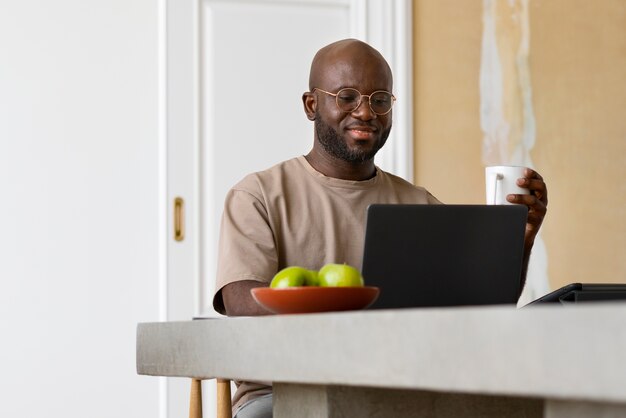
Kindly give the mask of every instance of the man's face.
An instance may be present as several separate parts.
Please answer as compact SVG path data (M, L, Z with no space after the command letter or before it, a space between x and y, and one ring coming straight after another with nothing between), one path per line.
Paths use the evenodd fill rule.
M339 109L336 103L336 98L321 91L315 91L317 98L317 107L315 111L315 129L317 140L322 149L333 157L349 162L363 162L373 159L377 152L385 143L392 127L392 112L385 115L377 115L370 109L367 96L362 98L362 102L357 109L351 112L346 112ZM386 67L376 60L349 57L343 60L338 60L329 65L321 78L321 85L316 87L334 93L344 88L353 88L366 95L378 90L383 90L391 92L392 84L391 77Z
M343 136L335 129L325 122L318 109L317 111L314 125L319 143L324 150L333 157L349 162L361 163L374 158L376 154L382 147L385 143L391 130L391 126L384 130L377 140L356 142L356 145L348 146L348 139Z

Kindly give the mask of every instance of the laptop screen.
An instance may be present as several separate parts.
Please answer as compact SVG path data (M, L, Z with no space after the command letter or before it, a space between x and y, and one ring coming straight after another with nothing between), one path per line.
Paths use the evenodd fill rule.
M507 304L516 304L520 291L520 279L523 255L523 245L527 208L520 205L410 205L375 204L368 208L362 272L366 285L380 287L380 296L370 309Z

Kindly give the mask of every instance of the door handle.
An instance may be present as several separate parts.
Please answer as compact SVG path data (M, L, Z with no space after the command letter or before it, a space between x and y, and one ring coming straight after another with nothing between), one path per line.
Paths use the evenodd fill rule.
M174 200L174 240L179 242L184 240L185 234L184 200L180 197L176 197Z

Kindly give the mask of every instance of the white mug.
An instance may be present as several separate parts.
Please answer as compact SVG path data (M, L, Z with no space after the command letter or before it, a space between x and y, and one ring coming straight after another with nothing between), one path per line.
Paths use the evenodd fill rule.
M508 194L530 194L529 189L520 187L516 183L519 178L523 178L525 167L517 166L491 166L485 168L486 194L486 203L490 205L495 205L512 204L505 199Z

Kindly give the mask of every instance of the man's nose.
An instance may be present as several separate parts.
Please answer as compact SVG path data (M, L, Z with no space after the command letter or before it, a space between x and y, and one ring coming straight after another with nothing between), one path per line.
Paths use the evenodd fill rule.
M357 108L351 113L359 119L364 120L371 120L376 118L377 116L371 109L369 102L369 97L363 96L361 102Z

